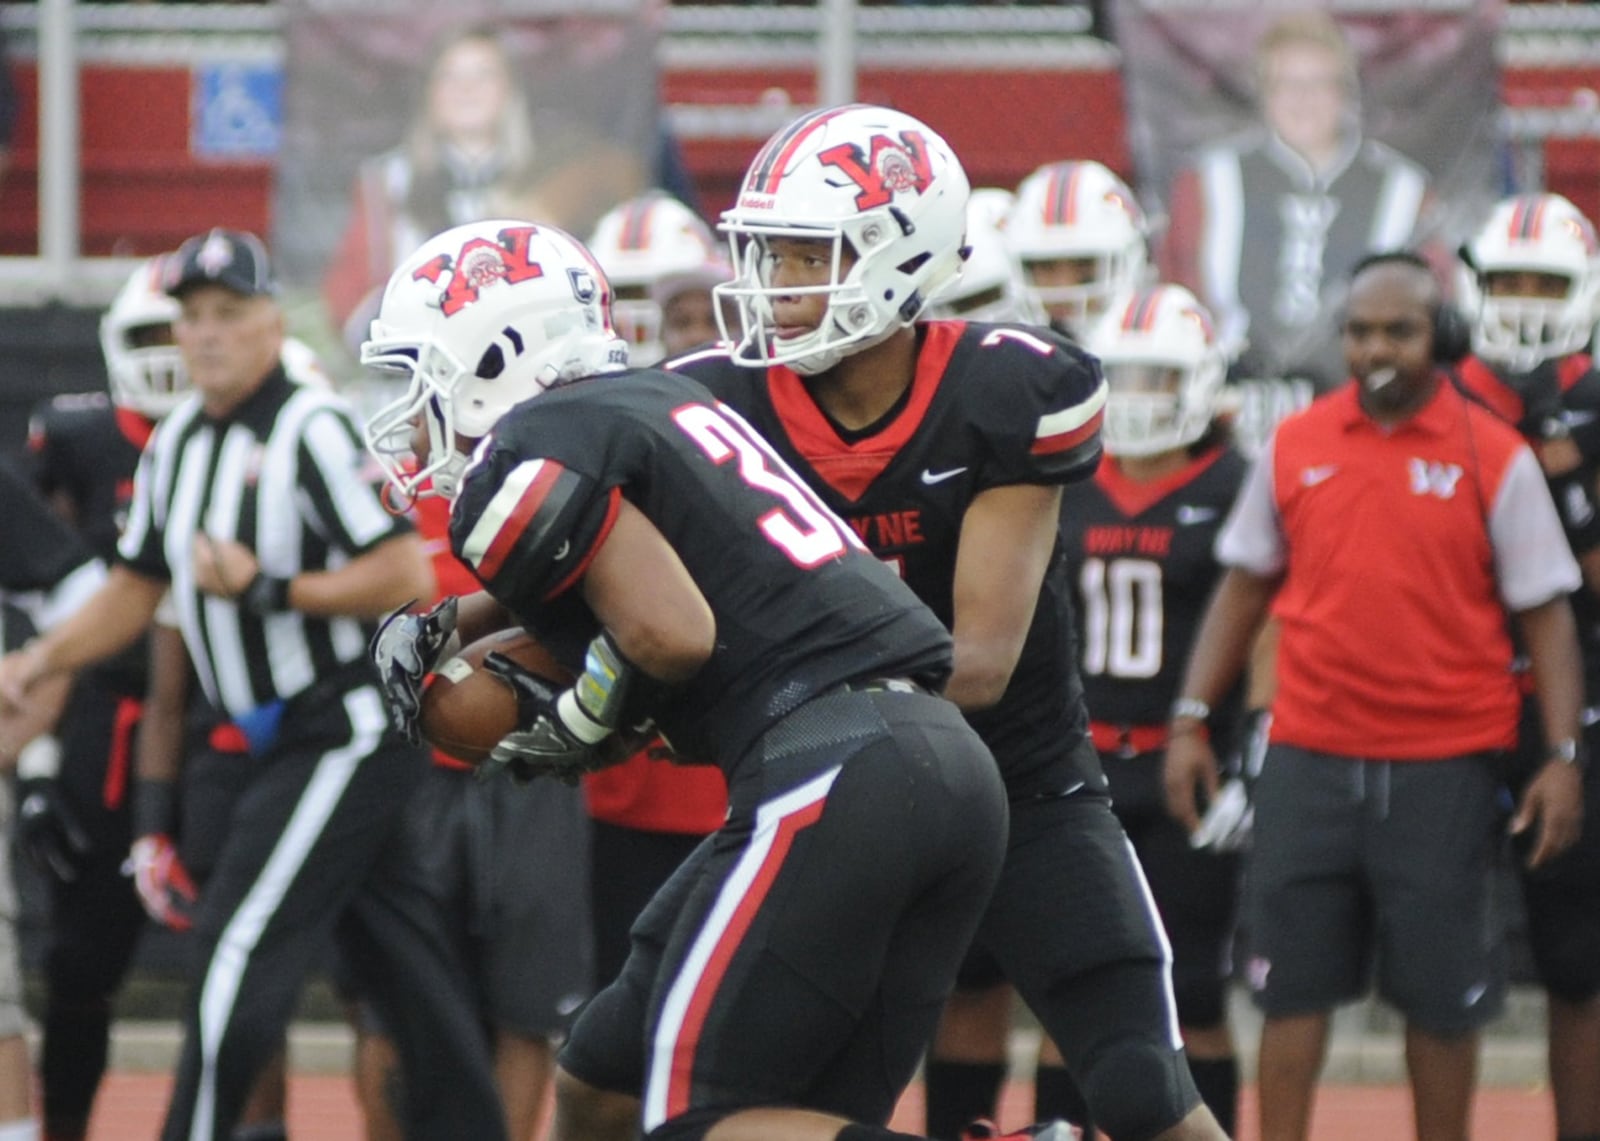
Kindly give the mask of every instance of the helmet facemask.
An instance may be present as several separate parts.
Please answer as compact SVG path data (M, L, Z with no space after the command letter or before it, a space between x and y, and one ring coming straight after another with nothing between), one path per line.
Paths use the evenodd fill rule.
M779 131L756 156L734 207L722 214L721 231L729 237L734 279L716 288L717 300L732 303L742 325L732 359L748 367L786 365L806 376L826 371L847 355L875 346L915 321L935 294L961 272L968 186L964 172L944 141L916 119L886 108L856 105L813 112ZM773 285L767 253L777 238L819 242L828 249L831 271L823 283L798 287ZM817 327L801 336L777 337L773 303L777 298L811 294L825 295L827 303ZM718 314L723 336L733 340L732 321Z

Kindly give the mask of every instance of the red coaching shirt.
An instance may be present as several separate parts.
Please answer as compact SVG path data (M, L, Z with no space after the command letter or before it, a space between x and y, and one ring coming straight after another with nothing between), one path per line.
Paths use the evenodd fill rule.
M1445 383L1418 415L1388 430L1362 412L1354 382L1282 422L1253 469L1218 541L1219 561L1264 576L1284 575L1271 609L1281 624L1271 738L1316 751L1375 759L1435 759L1513 745L1519 704L1505 613L1530 609L1577 588L1581 580L1535 457L1513 429Z

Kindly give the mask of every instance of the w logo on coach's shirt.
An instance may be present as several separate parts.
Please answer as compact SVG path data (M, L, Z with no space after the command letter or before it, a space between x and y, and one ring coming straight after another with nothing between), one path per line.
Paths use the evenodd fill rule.
M1408 460L1411 493L1415 495L1433 495L1442 499L1452 499L1457 484L1463 473L1463 469L1459 465L1428 461L1413 457Z

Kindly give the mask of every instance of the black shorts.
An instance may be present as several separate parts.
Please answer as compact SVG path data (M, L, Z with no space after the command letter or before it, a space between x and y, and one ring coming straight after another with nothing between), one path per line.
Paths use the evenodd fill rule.
M430 890L437 896L462 957L485 1023L530 1039L555 1038L565 1033L575 1012L595 991L589 893L588 820L580 791L550 780L520 785L508 779L480 782L473 773L434 766L408 808Z
M1506 963L1498 928L1492 921L1491 870L1499 839L1496 772L1488 756L1397 762L1352 759L1272 744L1256 784L1254 838L1245 900L1252 948L1245 972L1257 1003L1269 1017L1313 1013L1362 997L1376 968L1378 992L1421 1030L1444 1036L1479 1029L1500 1011L1506 983Z
M1528 946L1540 984L1558 998L1579 1002L1600 994L1600 760L1592 760L1584 779L1584 800L1588 810L1582 833L1573 847L1541 868L1530 871L1525 862L1532 833L1514 843L1515 865L1520 877L1526 915ZM1517 796L1547 755L1535 702L1525 708L1518 758L1510 783ZM1600 758L1600 718L1586 710L1585 745L1591 758Z
M994 760L952 704L925 695L877 692L829 694L802 707L761 738L762 761L743 763L730 791L730 821L680 867L634 925L631 954L620 978L584 1009L560 1058L564 1069L603 1089L644 1093L645 1131L691 1110L788 1104L884 1124L913 1075L993 884L1004 849L1006 807Z

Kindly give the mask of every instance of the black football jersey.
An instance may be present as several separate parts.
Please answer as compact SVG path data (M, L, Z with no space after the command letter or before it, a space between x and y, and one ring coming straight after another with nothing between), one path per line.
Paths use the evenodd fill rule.
M592 378L550 391L513 409L496 426L470 465L451 513L452 548L495 596L559 657L576 667L598 626L576 586L624 498L649 518L678 554L716 616L715 653L656 720L681 753L717 763L731 774L739 758L762 732L805 701L849 681L903 675L938 688L951 668L951 640L936 618L802 483L747 424L687 377L640 369Z
M132 498L134 474L145 443L153 429L153 422L132 410L117 408L105 393L59 395L37 409L28 422L28 456L34 485L58 507L63 498L72 516L72 525L92 552L109 564L115 559L117 542ZM142 639L92 669L117 693L142 698L148 678L148 644Z
M8 504L6 525L11 538L0 544L0 590L10 594L25 594L49 589L92 558L85 545L66 523L53 513L25 477L8 462L0 461L0 493Z
M1082 674L1088 708L1094 720L1120 726L1162 726L1166 722L1202 617L1222 570L1214 556L1214 542L1244 478L1248 463L1232 449L1211 449L1165 479L1143 484L1127 479L1114 464L1104 464L1093 480L1066 489L1062 514L1062 538L1068 575L1074 587Z
M142 450L154 426L150 420L130 410L116 408L105 393L60 395L38 409L29 421L28 446L34 482L48 498L63 497L70 503L77 529L98 557L111 562L132 494L133 477Z
M1102 379L1097 362L1055 331L1031 326L935 321L920 325L917 371L902 408L870 434L842 433L813 400L802 377L787 368L753 369L733 364L725 350L709 350L673 362L672 368L693 375L746 417L882 561L893 568L948 628L953 620L953 582L961 525L972 498L991 487L1019 484L1065 484L1091 476L1098 461ZM1074 655L1069 589L1057 552L1043 587L1019 662L1006 692L995 706L968 717L997 758L1012 797L1053 794L1078 783L1103 788L1098 760L1086 739L1087 723Z

